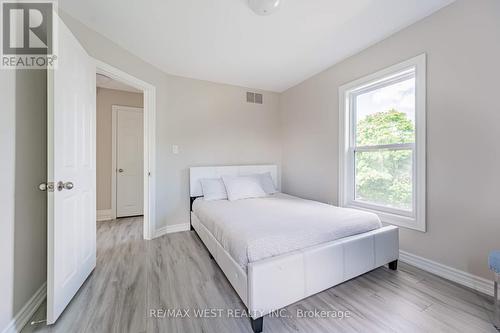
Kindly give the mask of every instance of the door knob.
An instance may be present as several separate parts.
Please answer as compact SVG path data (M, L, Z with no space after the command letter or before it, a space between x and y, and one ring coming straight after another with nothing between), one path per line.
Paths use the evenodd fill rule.
M121 173L124 171L121 167L119 170L118 168L118 172Z
M64 189L70 190L73 189L74 185L72 182L65 182L59 181L57 185L57 187L58 191L62 191Z

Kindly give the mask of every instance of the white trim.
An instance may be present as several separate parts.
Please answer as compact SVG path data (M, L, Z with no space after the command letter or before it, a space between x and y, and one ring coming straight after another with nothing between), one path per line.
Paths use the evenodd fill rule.
M419 89L426 86L426 54L422 54L411 59L407 60L341 86L339 90L339 184L338 190L339 206L368 210L377 213L383 222L400 226L424 232L426 231L426 89ZM411 216L406 216L397 210L387 209L378 209L373 205L364 205L351 200L353 190L350 181L354 167L352 159L347 157L351 152L352 133L349 128L352 114L350 107L350 93L361 89L365 89L369 86L380 83L382 79L386 79L399 74L410 68L415 68L416 95L415 123L416 123L414 157L415 161L413 173L414 185L414 201Z
M116 138L117 134L116 131L116 122L117 122L116 118L117 116L113 109L112 105L112 111L111 144L111 162L112 160L111 167L111 210L113 218L116 219L117 216L116 211L116 163L117 165L116 158Z
M96 220L99 222L103 221L107 221L115 219L114 215L113 214L113 210L111 209L107 209L105 210L97 210Z
M382 145L362 146L357 146L356 148L356 152L366 152L382 150L409 150L414 149L415 145L414 143L404 143L402 144L392 144Z
M35 313L45 299L47 292L47 285L45 281L43 284L35 293L25 304L14 317L8 325L3 329L2 333L17 333L21 331Z
M487 295L493 296L493 281L488 280L478 276L453 268L431 260L400 250L399 254L399 258L401 261L426 271L441 277L472 289Z
M112 138L112 148L111 153L112 157L111 170L111 208L113 219L117 219L117 197L116 193L117 187L117 150L117 129L118 111L128 111L140 113L142 114L144 120L144 109L141 107L134 107L118 105L112 105L112 128L111 132ZM144 133L144 137L143 140L146 140L148 134Z
M156 163L156 128L155 124L156 118L156 88L152 85L141 80L123 71L94 58L96 65L96 72L127 84L133 87L143 91L143 97L144 101L143 105L144 119L144 182L145 186L144 191L144 230L143 228L144 239L152 239L155 234L155 220L156 200L155 195Z
M188 231L190 230L190 223L181 223L183 224L168 225L160 228L156 230L155 237L155 238L160 237L166 234L179 232Z

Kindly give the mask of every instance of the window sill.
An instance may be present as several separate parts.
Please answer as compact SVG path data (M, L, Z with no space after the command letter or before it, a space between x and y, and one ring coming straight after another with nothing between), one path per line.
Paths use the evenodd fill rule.
M393 225L422 232L426 232L426 226L425 219L420 218L410 217L402 215L393 214L373 209L370 209L359 205L353 204L348 204L343 207L350 208L360 210L377 214L379 217L382 223Z

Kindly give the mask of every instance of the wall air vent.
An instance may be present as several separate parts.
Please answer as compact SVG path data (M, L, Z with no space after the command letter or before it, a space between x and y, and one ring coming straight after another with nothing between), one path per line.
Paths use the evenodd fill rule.
M246 93L247 98L247 102L250 103L255 103L255 93L249 92Z
M256 93L255 96L255 103L259 104L263 104L263 95L261 94Z
M246 95L246 99L248 103L264 104L263 103L263 95L259 93L249 92L247 92Z

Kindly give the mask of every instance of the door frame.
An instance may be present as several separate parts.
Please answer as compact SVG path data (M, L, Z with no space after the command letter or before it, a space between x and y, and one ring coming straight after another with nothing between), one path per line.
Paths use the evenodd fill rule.
M141 113L144 120L144 108L138 107L134 107L118 105L112 105L112 151L111 149L112 157L112 164L111 168L112 172L111 185L111 204L112 216L115 220L117 216L117 153L117 129L118 111L129 111L134 112ZM145 211L146 206L144 206Z
M156 151L155 129L156 109L156 87L137 78L123 71L97 59L94 59L96 66L96 73L105 75L111 78L127 84L143 92L144 141L144 156L143 160L144 164L144 214L143 231L144 239L149 240L154 237L155 225L155 210L156 206L155 193L155 181L156 175L155 171ZM114 217L116 218L116 195L113 212ZM116 173L113 173L112 180L116 177Z

